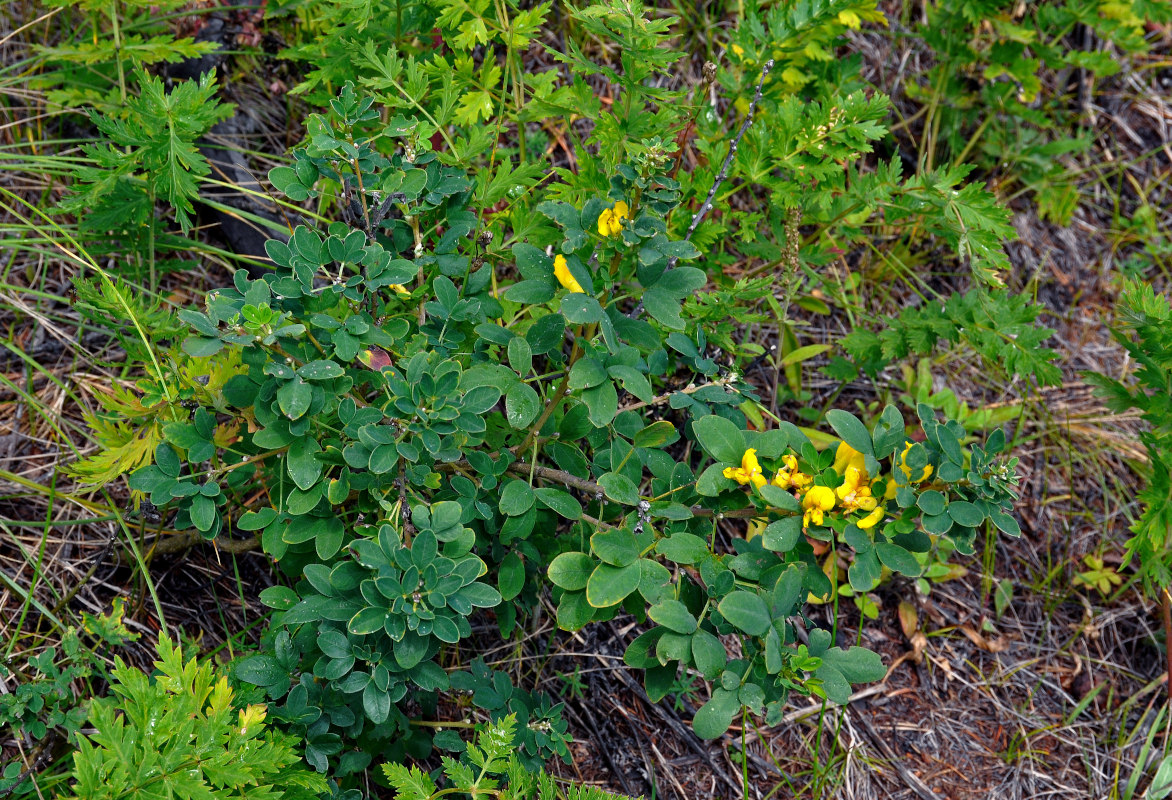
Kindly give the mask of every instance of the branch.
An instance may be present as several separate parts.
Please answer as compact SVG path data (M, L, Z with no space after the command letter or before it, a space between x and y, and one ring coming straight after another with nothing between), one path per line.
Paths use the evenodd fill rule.
M214 545L218 550L229 553L236 554L251 552L260 548L261 538L258 534L245 539L230 539L218 537L208 541L197 531L186 531L156 541L152 549L154 554L169 554L182 552L191 549L197 545L206 542Z
M646 407L653 407L666 403L676 394L691 394L710 387L727 387L731 380L727 377L699 385L693 383L682 389L671 391L655 397L650 401L641 401L619 408L618 414Z
M774 60L771 59L764 64L754 97L751 102L745 119L731 143L728 151L715 180L706 198L694 216L682 241L689 241L700 223L711 209L716 194L728 175L732 163L741 141L754 120L756 108L762 98L764 81L774 66ZM640 317L644 307L641 300L629 316L633 319ZM672 270L678 261L678 257L671 257L664 272Z

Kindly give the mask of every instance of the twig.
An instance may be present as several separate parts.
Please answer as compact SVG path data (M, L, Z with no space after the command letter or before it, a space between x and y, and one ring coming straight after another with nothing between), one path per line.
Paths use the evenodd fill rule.
M732 381L726 377L715 381L698 385L691 384L682 389L671 391L655 397L650 401L640 401L620 408L618 414L646 407L652 407L664 404L677 394L691 394L710 387L725 387Z
M254 551L260 547L261 538L258 534L245 539L228 539L218 537L208 541L197 531L186 531L186 532L159 540L151 550L156 554L168 554L181 552L192 548L198 544L205 542L211 543L218 549L225 552L236 554Z
M754 119L756 109L762 97L764 81L775 64L771 59L764 64L754 97L751 102L745 119L731 143L728 151L715 180L705 200L693 218L682 241L689 241L700 223L711 208L716 194L726 178L740 143ZM641 316L644 307L641 300L629 316L633 319ZM671 257L664 272L672 270L678 261L678 257Z

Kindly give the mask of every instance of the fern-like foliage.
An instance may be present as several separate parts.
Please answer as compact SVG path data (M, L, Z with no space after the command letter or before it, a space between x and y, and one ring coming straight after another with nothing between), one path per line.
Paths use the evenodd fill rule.
M193 201L198 195L199 179L211 173L209 165L194 143L215 124L231 114L231 106L217 102L214 71L204 74L199 81L182 82L168 93L161 79L140 71L136 76L141 93L128 99L124 117L94 112L90 116L106 140L84 147L95 165L78 168L75 194L63 201L62 209L79 215L91 230L119 231L146 223L152 217L155 200L166 200L172 207L185 234L192 227Z
M872 376L889 363L913 355L928 355L942 342L953 345L965 343L981 356L988 366L1007 375L1031 377L1040 385L1055 385L1061 381L1061 371L1052 363L1057 354L1042 344L1055 332L1036 323L1040 308L1026 297L1001 291L989 292L974 290L964 294L954 294L943 304L935 302L905 310L878 332L858 329L843 339L844 348L864 371Z
M77 298L73 306L83 317L100 329L111 332L125 350L129 361L144 361L148 359L150 347L181 336L186 328L172 308L121 280L98 278L76 278L73 283Z
M312 800L329 789L325 779L305 767L292 737L265 727L265 707L258 704L238 710L226 677L217 677L211 665L194 659L184 662L182 649L163 636L158 645L157 673L153 678L117 659L111 689L113 696L93 701L88 717L94 733L77 736L69 799L112 800L136 798L173 798L177 800L209 800L213 798L266 798L270 800Z
M1120 295L1119 308L1122 324L1112 332L1138 366L1131 382L1126 383L1093 372L1084 377L1098 389L1111 411L1139 410L1150 429L1140 435L1149 456L1150 473L1147 485L1138 495L1144 510L1132 528L1134 537L1128 541L1126 561L1138 560L1140 575L1149 589L1154 585L1166 589L1172 586L1172 440L1172 305L1165 295L1157 295L1149 283L1129 281Z
M398 764L383 764L384 775L395 792L394 800L434 800L439 797L493 798L497 800L630 800L593 786L559 786L553 778L545 772L532 773L525 769L515 756L516 716L511 714L488 725L479 732L476 742L468 744L461 761L446 756L443 760L443 770L447 785L440 789L430 775L417 767Z

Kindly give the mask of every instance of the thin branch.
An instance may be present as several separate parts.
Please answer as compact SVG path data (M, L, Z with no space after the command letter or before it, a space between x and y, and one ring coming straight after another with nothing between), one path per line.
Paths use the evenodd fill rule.
M762 98L764 82L774 65L774 60L771 59L764 64L755 94L751 102L745 119L731 143L728 151L715 180L705 200L693 218L682 241L689 241L700 223L711 209L715 197L720 187L727 177L740 143L754 119L757 106ZM633 319L640 317L644 307L641 300L629 316ZM678 261L678 257L671 257L664 272L672 270Z
M207 540L197 531L185 531L185 532L158 540L152 549L154 554L170 554L186 551L201 543L210 543L223 552L238 554L259 550L261 543L261 538L258 534L245 539L230 539L218 537L212 540Z
M726 388L731 381L728 377L702 384L690 384L682 389L671 391L655 397L650 401L641 401L619 408L618 414L646 407L654 407L666 403L677 394L692 394L706 388L715 387Z

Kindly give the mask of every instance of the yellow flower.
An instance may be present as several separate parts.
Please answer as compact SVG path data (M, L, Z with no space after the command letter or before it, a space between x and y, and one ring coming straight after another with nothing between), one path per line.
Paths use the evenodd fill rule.
M812 477L799 471L797 459L794 455L786 455L781 458L785 465L785 469L778 471L770 483L783 489L793 488L800 491L812 482Z
M619 234L623 227L622 223L629 215L629 206L623 201L617 201L613 208L603 210L598 219L598 231L601 236L607 237Z
M912 468L906 465L907 454L913 446L913 442L907 441L906 445L899 458L899 466L903 473L905 479L910 483L922 483L931 476L933 469L932 465L929 464L923 467L923 471L919 478L911 478Z
M852 466L847 466L844 483L835 490L835 492L845 511L863 510L870 511L876 507L877 501L871 494L870 486L866 484L866 472Z
M734 43L731 47L732 52L738 56L742 56L745 52L744 48Z
M557 254L554 260L554 274L561 285L572 293L585 293L585 291L570 271L566 260L563 255Z
M833 490L824 486L812 486L804 496L802 502L802 506L804 510L803 521L803 527L807 527L811 524L821 526L824 521L824 512L831 510L835 504L835 494Z
M885 515L885 506L878 506L865 517L856 522L857 527L864 530L871 528L879 522Z
M392 284L388 287L398 294L403 295L409 295L410 291L406 287L401 284Z
M751 484L755 487L763 486L767 482L756 456L756 450L751 448L746 450L742 458L741 466L736 468L728 467L723 472L724 477L731 479L742 485Z
M840 443L837 449L833 466L836 473L841 476L846 476L848 467L853 467L863 473L864 480L867 476L865 465L865 456L844 441Z

